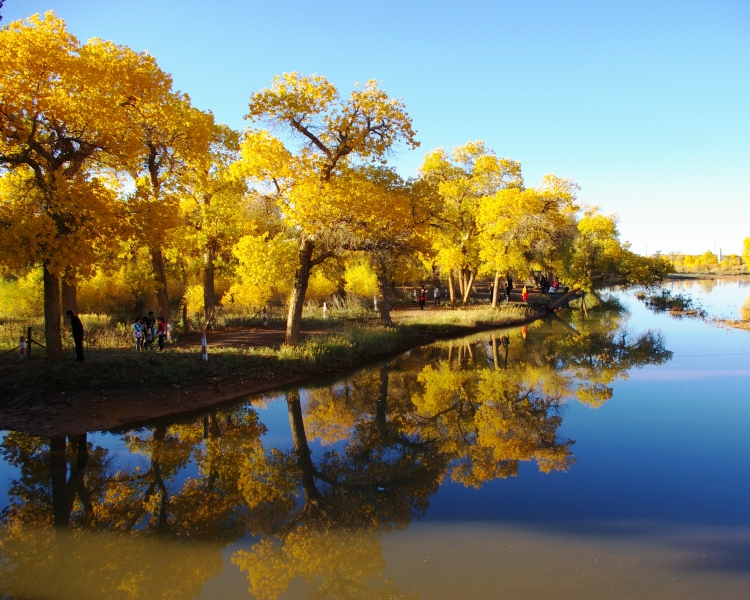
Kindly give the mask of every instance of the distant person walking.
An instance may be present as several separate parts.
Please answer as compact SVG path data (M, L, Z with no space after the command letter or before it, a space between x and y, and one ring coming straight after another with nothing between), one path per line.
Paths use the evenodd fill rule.
M76 361L81 362L84 360L83 351L83 338L84 332L82 323L78 316L73 313L72 310L68 310L66 314L70 320L71 324L71 330L74 341L77 356Z
M527 302L528 298L528 290L526 285L525 284L522 290L522 299L524 303Z
M436 286L433 291L434 303L435 306L438 306L440 303L440 291L438 286Z
M420 292L419 301L420 309L423 310L426 303L426 289L423 287Z

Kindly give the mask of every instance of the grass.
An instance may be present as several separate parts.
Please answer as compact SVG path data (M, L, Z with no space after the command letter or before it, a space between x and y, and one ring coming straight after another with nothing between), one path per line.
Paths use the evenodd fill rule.
M109 390L182 387L237 383L250 379L254 381L279 381L286 377L312 376L349 368L393 355L436 338L463 335L479 328L498 327L526 317L525 307L512 305L493 310L488 307L446 308L421 311L397 311L393 313L395 327L381 325L372 309L362 317L355 317L341 308L336 316L323 320L322 316L304 319L303 324L306 329L318 326L323 330L308 337L296 347L283 346L278 349L263 347L240 348L224 347L212 348L207 362L195 348L170 347L167 352L134 352L130 326L101 315L82 315L86 337L86 361L83 365L73 364L73 344L66 332L64 347L68 361L52 365L43 360L43 350L35 347L32 361L19 364L16 352L0 358L0 391L54 392L83 389L101 391ZM3 344L11 345L19 330L24 330L26 324L6 322L0 326ZM39 323L31 325L41 333L43 328Z
M658 311L667 311L674 315L680 316L684 315L702 317L706 316L705 311L694 305L694 301L690 296L682 294L672 294L670 290L663 290L659 293L655 294L648 294L641 292L635 295L639 300L644 301L647 306L653 310Z

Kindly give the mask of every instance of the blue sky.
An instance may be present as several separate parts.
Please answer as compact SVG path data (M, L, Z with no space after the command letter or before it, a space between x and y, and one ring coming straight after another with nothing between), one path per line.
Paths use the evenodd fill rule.
M241 130L249 94L269 85L274 75L292 71L325 75L346 96L354 83L376 78L390 95L403 99L422 144L416 151L398 153L392 160L403 176L415 175L425 153L435 147L450 147L481 138L501 156L521 161L527 186L536 186L546 172L572 178L581 185L580 201L618 215L621 238L639 252L741 252L742 240L750 235L750 3L745 0L558 1L544 0L444 3L402 0L367 3L337 1L167 0L5 0L2 23L53 9L82 41L95 36L150 52L199 108L212 110L218 120Z

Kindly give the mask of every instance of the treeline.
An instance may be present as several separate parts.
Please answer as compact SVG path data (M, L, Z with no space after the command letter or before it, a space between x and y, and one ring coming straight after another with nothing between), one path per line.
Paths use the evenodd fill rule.
M669 253L667 256L674 266L677 272L692 273L721 273L725 272L738 273L747 273L750 266L750 237L744 240L744 250L741 256L736 254L718 255L710 251L697 255L690 255L678 253Z
M81 305L99 311L137 313L152 302L167 319L177 307L200 308L209 323L219 304L237 311L256 311L271 302L288 303L286 343L297 344L304 300L339 293L379 294L382 319L389 323L389 293L395 283L434 281L447 286L452 301L468 303L477 278L499 278L510 275L523 280L533 273L553 274L572 288L587 290L608 280L649 282L671 269L665 257L641 258L620 242L615 218L578 204L575 182L548 174L537 187L526 187L519 162L500 157L481 141L427 152L417 177L405 180L386 162L395 150L419 147L406 106L369 81L344 98L326 78L289 73L275 78L269 88L250 94L247 118L254 126L238 132L216 122L210 112L197 110L150 55L95 38L83 44L68 32L64 22L51 12L7 25L0 32L0 170L0 263L7 281L13 278L15 290L42 282L48 358L61 360L61 311Z

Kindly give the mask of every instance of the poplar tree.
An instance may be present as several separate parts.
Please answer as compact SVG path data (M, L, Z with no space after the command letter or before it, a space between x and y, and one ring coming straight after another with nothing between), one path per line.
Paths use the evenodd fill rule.
M17 265L20 260L43 269L45 328L48 360L58 361L63 358L61 335L60 280L64 273L81 273L91 266L98 245L117 239L119 228L123 223L110 208L109 189L97 175L106 166L120 165L135 151L126 105L135 98L144 98L165 85L167 79L149 55L136 53L127 48L97 39L82 44L66 30L65 22L49 11L42 17L38 15L12 23L0 31L0 165L6 173L1 199L0 263Z
M288 229L286 234L294 237L297 247L297 258L287 320L286 344L296 345L299 337L302 311L311 269L343 251L358 249L363 236L378 219L388 214L390 206L369 197L366 165L383 163L395 145L402 142L411 147L418 146L410 119L402 102L391 98L372 81L353 91L344 102L335 87L324 78L316 75L306 76L290 73L274 79L271 87L253 94L250 98L248 118L282 130L300 143L289 148L265 131L246 137L244 152L245 172L280 204Z

